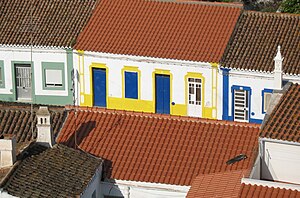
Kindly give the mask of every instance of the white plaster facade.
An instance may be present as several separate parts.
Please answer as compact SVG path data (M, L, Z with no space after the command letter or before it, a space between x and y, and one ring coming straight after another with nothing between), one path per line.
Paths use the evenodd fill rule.
M251 172L250 179L253 179L258 182L263 182L266 180L271 181L284 183L289 184L295 184L300 185L300 165L299 167L300 159L300 144L296 142L292 142L280 140L271 139L267 138L259 138L259 154Z
M9 194L1 189L0 190L0 197L3 198L18 198L15 196L13 196Z
M299 143L284 141L278 141L270 139L264 139L266 138L260 140L262 164L261 165L261 173L262 179L264 179L284 182L298 184L300 184L300 165L299 167L300 161L300 145Z
M102 191L100 181L101 183L102 173L102 163L101 165L96 171L94 175L88 184L86 188L82 193L80 196L82 198L101 198L102 196ZM94 196L93 194L94 192Z
M226 104L228 105L228 120L233 120L233 95L232 91L233 87L240 87L242 90L245 86L251 89L250 102L250 122L261 123L264 118L266 112L263 111L263 102L264 98L262 94L264 90L278 90L278 88L275 77L274 72L268 72L250 71L244 70L230 69L228 77L228 100L224 100L222 107ZM300 83L300 75L289 75L283 74L283 81L289 82ZM217 92L225 92L224 87L220 86L219 85L219 89L224 89ZM223 117L224 120L224 114Z
M31 59L33 63L32 70L32 77L34 80L34 84L32 93L32 99L34 103L51 104L72 104L72 94L70 93L71 83L67 80L71 78L70 73L70 66L68 70L68 64L73 64L68 61L68 54L66 49L55 48L45 47L33 47L32 49L28 46L6 46L0 45L0 61L3 61L4 75L4 86L0 86L0 99L5 101L9 101L16 102L16 98L14 80L15 82L15 77L13 73L14 67L14 63L26 63L30 64ZM64 90L52 90L48 89L46 91L43 87L42 76L44 75L42 69L42 62L51 62L55 63L59 62L64 64ZM72 50L69 54L70 58L69 58L72 62ZM57 97L58 100L53 100ZM18 100L18 101L23 102L22 100Z
M190 188L190 186L184 186L164 184L157 183L143 182L130 181L120 180L116 180L115 183L105 182L101 183L103 195L102 197L104 197L104 195L108 195L117 197L132 198L138 198L142 197L153 198L185 198Z
M74 58L74 66L78 73L79 74L77 96L78 104L85 106L93 106L93 97L91 73L91 67L96 67L99 65L106 68L108 72L107 81L108 86L107 95L107 108L116 109L132 110L148 112L154 112L154 81L153 77L154 73L161 74L166 74L171 76L171 102L176 103L170 107L170 114L179 115L189 115L187 112L187 84L185 78L189 73L198 74L204 77L204 86L203 101L204 111L208 112L204 117L217 119L221 119L222 113L219 109L221 103L219 95L217 93L221 75L218 71L217 64L206 63L202 62L185 61L168 59L111 54L94 52L83 52L77 51L78 59ZM128 105L129 101L124 100L123 92L122 72L127 67L136 67L140 72L140 96L139 101L133 105L136 109L131 109Z

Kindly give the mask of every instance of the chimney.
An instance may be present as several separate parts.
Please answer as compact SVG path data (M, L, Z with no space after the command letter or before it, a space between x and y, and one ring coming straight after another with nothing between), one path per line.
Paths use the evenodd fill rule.
M44 145L48 147L52 147L54 140L53 142L53 137L52 133L51 124L50 114L47 107L45 107L41 106L37 112L36 114L37 118L37 142Z
M16 160L16 141L15 136L3 136L3 134L0 138L0 168L8 167L13 165Z
M283 59L285 59L281 56L280 47L279 45L278 47L277 54L274 59L275 63L274 76L274 89L281 90L282 90L282 74L283 76L282 67Z

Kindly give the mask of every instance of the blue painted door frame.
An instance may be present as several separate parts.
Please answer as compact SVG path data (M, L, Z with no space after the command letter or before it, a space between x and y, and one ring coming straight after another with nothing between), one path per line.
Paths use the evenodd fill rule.
M156 113L169 114L170 114L170 76L166 75L160 75L156 74L155 77L155 98L156 110L155 108Z
M93 105L95 106L106 107L107 105L106 98L107 94L106 85L106 70L104 69L94 68L92 69L93 77Z

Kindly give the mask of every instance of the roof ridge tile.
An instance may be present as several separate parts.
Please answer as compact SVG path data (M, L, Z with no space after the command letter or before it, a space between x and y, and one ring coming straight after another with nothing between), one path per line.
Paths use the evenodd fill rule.
M82 111L89 112L106 113L117 114L130 116L149 117L160 119L164 119L175 120L191 122L198 122L210 124L220 125L239 126L248 127L252 127L257 128L261 126L260 124L231 121L223 120L216 120L207 118L203 118L187 116L159 114L155 113L144 112L130 111L113 109L109 109L101 107L92 107L78 106L66 105L65 108L69 111Z

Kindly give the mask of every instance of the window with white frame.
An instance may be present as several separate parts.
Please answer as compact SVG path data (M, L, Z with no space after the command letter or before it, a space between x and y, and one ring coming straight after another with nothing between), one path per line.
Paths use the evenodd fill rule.
M263 108L264 112L266 112L269 106L271 97L272 95L272 93L268 92L264 92L263 97L264 97Z
M49 69L45 69L45 86L48 87L62 87L63 83L62 72L62 70Z
M64 90L65 86L64 84L65 80L64 75L65 75L64 70L64 63L62 62L42 62L43 78L43 88L46 90Z

